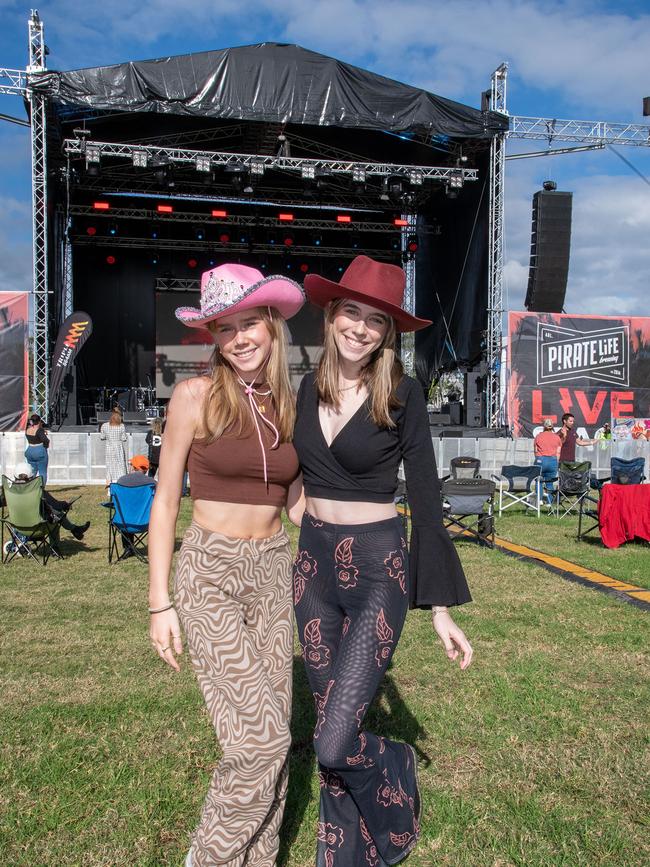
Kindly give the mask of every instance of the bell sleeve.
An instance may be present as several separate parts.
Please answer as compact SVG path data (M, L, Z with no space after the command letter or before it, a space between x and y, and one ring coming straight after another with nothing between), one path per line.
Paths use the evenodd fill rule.
M398 421L398 429L405 475L407 494L411 515L411 531L409 555L410 608L429 608L433 605L455 606L471 601L471 596L458 554L443 522L440 486L424 397L418 384L414 380L405 378L408 388L406 395L401 397L404 402Z

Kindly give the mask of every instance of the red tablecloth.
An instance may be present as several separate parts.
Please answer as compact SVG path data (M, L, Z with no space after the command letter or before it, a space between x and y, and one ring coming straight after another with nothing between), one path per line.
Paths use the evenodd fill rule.
M638 537L650 542L650 484L622 485L608 483L602 487L598 508L600 530L603 543L607 548L615 548L628 541Z

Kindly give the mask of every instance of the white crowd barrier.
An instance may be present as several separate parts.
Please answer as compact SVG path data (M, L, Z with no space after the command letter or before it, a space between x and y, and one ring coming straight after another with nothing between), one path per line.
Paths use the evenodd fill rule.
M48 485L97 485L105 483L105 443L97 432L50 432ZM503 465L512 464L526 466L534 463L533 439L488 438L451 438L435 436L433 441L439 475L449 474L451 458L459 456L478 457L481 462L481 475L487 479L493 473L499 473ZM646 473L650 476L650 443L643 441L625 441L576 448L576 459L591 461L593 473L600 479L610 475L610 458L614 456L628 459L641 456L646 458ZM1 433L0 438L0 469L3 474L11 475L16 465L24 460L26 441L23 433ZM126 451L127 459L137 454L147 454L146 431L127 434Z

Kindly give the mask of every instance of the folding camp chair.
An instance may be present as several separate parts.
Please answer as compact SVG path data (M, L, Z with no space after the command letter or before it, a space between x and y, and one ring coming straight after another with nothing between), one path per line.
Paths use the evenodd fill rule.
M28 557L45 566L51 556L62 559L59 547L59 522L49 522L43 518L41 510L43 483L42 477L38 476L26 482L15 482L2 475L3 506L1 519L2 525L2 563L8 563L16 557ZM5 552L5 527L7 528L10 543Z
M494 547L495 532L494 523L494 505L495 483L489 480L479 478L475 479L448 479L442 483L443 515L444 526L449 530L452 539L461 536L470 536L490 547Z
M112 483L110 487L110 501L106 504L109 509L109 539L108 562L112 563L114 557L117 562L134 555L143 563L148 563L146 544L151 508L155 492L155 485L128 486ZM119 554L118 541L121 537L123 549Z
M498 509L499 517L505 510L518 503L523 504L525 508L534 511L539 518L540 512L540 504L542 495L540 478L541 468L537 466L504 465L501 469L501 475L491 475L498 491Z
M559 462L555 505L557 517L562 518L572 513L579 514L580 504L583 500L594 504L598 501L589 495L591 462L585 461L581 462Z
M612 456L610 466L610 477L602 479L591 478L591 487L600 490L605 483L624 484L641 484L645 479L645 458L641 457L630 459L625 459Z
M480 459L466 456L460 456L451 459L450 464L450 474L442 478L441 481L449 479L475 479L480 478Z

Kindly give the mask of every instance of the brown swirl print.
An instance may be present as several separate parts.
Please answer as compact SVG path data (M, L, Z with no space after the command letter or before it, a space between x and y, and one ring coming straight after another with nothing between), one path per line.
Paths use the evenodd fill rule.
M278 852L278 835L285 803L290 735L292 640L291 557L288 538L283 530L264 540L237 540L207 530L193 523L186 531L177 564L175 583L175 601L186 635L190 655L223 755L215 769L192 845L192 867L211 867L215 865L273 867Z

